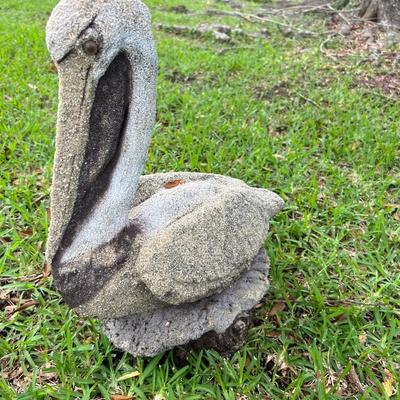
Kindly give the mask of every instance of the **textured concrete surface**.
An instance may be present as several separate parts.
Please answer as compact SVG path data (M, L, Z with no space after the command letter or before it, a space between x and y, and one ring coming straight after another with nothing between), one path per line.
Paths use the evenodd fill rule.
M193 303L159 309L152 312L133 315L117 319L111 319L104 321L104 332L117 347L136 356L153 356L158 353L200 338L205 333L212 331L219 333L225 332L240 313L254 307L265 294L269 286L268 277L269 262L262 248L253 262L250 270L246 271L236 283L221 293Z
M283 206L282 199L270 191L251 187L236 179L213 174L181 173L156 174L140 177L147 155L156 108L157 57L151 31L150 17L147 9L139 0L61 0L51 15L47 27L47 43L52 57L58 68L60 85L55 159L51 197L51 221L46 256L52 266L54 281L66 302L80 314L106 320L106 332L117 345L137 355L150 355L197 338L210 331L222 334L241 312L251 309L267 290L267 271L262 254L254 261L266 237L269 221Z
M265 240L268 228L268 221L283 207L283 201L275 194L267 190L250 187L240 180L219 175L192 173L173 173L155 174L141 177L133 208L130 213L130 223L139 228L139 233L132 242L131 250L119 270L115 272L91 300L76 308L81 315L103 318L111 316L119 317L135 313L157 309L161 306L176 305L194 301L222 291L238 278L245 270L249 269L252 261ZM113 261L118 249L111 246L106 252ZM177 186L167 189L171 183ZM65 267L64 274L69 270Z
M157 67L157 55L152 37L150 18L147 7L139 0L61 0L53 11L46 28L46 39L50 54L57 66L59 74L59 105L57 126L56 149L51 196L51 212L52 216L47 247L47 260L52 264L56 254L63 263L93 250L113 239L128 223L128 216L143 166L146 160L155 114ZM112 170L104 192L92 201L90 217L83 220L77 217L76 209L81 201L79 190L82 169L87 161L86 156L90 136L101 133L91 130L91 118L99 80L105 75L111 64L120 53L127 57L131 67L130 76L131 91L127 118L121 135L119 157ZM98 53L92 56L85 53L84 44L88 41L94 41L98 47ZM117 101L111 107L118 107Z

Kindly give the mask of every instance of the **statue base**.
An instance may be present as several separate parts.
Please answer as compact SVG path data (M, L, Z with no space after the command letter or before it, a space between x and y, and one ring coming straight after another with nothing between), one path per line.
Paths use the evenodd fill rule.
M213 349L223 354L227 354L237 351L243 345L251 319L248 311L258 304L269 288L268 274L269 270L269 262L264 249L261 249L252 264L251 268L242 274L239 280L220 293L211 296L193 303L169 307L142 314L137 314L103 321L105 334L117 348L130 353L135 356L152 356L178 346L183 346L187 349Z

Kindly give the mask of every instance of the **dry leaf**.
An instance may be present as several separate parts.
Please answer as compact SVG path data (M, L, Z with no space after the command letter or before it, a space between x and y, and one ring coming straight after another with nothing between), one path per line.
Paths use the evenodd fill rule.
M57 380L58 376L56 372L42 372L40 369L40 372L37 378L38 379L38 383L41 384L45 382L52 382L56 380Z
M33 232L32 228L28 228L24 230L18 232L21 237L28 237L32 236Z
M6 315L7 313L9 317L16 313L17 312L24 310L28 308L39 304L39 302L35 300L33 300L29 299L31 300L26 300L22 302L22 304L18 307L17 307L14 305L5 307ZM13 298L10 300L13 301Z
M390 204L384 204L384 207L387 208L400 209L400 204L394 204L388 203Z
M346 314L340 314L331 320L333 324L346 320L347 316Z
M268 337L274 338L278 338L281 337L281 333L276 331L272 331L270 332L269 332L265 335Z
M43 274L32 274L34 275L21 276L19 280L21 282L32 282L36 283L40 281L43 277Z
M170 189L183 184L185 183L185 181L178 179L177 180L171 181L164 184L164 188L169 189Z
M392 374L388 369L384 369L385 377L386 378L382 384L386 395L389 397L391 397L394 393L393 382L394 384L394 378Z
M270 317L274 316L279 312L283 311L286 307L285 303L282 301L278 301L272 308L268 314L268 317Z
M350 370L348 374L348 380L351 385L354 386L358 393L362 393L364 392L364 388L361 382L355 369L354 365L352 365Z
M135 398L131 396L118 395L111 395L111 400L132 400Z
M138 371L133 371L133 372L126 374L122 376L117 379L118 382L121 381L136 377L140 375L140 372Z
M360 344L364 345L366 343L367 339L367 335L366 334L362 334L358 336L358 340Z
M46 262L44 265L43 272L43 277L49 277L51 274L51 266L50 264Z
M0 293L0 305L3 302L9 301L10 297L11 290L1 290Z
M56 65L54 63L50 63L48 66L48 72L53 73L57 73L58 71Z

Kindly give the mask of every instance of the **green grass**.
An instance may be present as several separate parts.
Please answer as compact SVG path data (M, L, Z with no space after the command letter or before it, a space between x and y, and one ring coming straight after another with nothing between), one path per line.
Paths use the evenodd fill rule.
M36 281L23 278L42 271L47 227L57 101L57 75L52 71L44 40L44 26L54 0L2 0L0 7L0 182L1 224L0 295L14 298L17 307L29 298L36 301L35 305L8 316L12 304L0 300L0 399L109 399L116 393L142 399L222 399L400 399L400 337L400 256L399 252L400 220L400 108L398 103L358 84L360 76L399 73L398 65L364 62L362 54L343 58L337 63L319 52L321 39L286 38L272 25L268 27L271 34L267 41L238 39L237 48L220 53L222 46L211 38L181 37L155 31L160 61L158 92L158 118L146 172L181 170L221 173L242 179L251 184L272 189L285 199L287 208L274 219L266 246L272 262L271 289L255 316L255 323L242 350L226 360L212 351L189 354L187 363L178 363L173 351L151 359L136 359L113 348L96 321L81 320L63 304L49 277ZM257 28L232 18L184 16L161 10L181 2L172 0L149 1L155 23L195 24L201 21L219 21L253 30ZM187 5L193 11L217 6L204 0ZM141 372L138 377L117 380L133 370ZM267 314L279 301L284 304L274 316ZM343 40L328 44L341 49ZM357 389L355 373L365 390ZM259 6L248 2L249 9Z

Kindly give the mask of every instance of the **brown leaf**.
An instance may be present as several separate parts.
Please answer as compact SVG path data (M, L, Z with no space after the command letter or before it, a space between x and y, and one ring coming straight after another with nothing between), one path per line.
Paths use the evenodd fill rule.
M11 374L10 377L11 380L17 379L19 377L23 374L23 370L19 367L15 369L14 369Z
M392 374L388 369L384 369L385 377L385 379L383 383L382 383L385 393L388 397L391 397L394 393L393 382L394 384L394 378Z
M364 388L361 382L355 369L354 365L352 365L347 377L350 384L354 387L357 392L358 393L362 393L364 392Z
M52 382L57 380L58 376L56 372L44 372L40 371L40 372L37 379L38 379L38 383L41 384L45 382Z
M363 334L361 334L358 336L358 340L361 345L363 345L366 343L367 339L367 336L364 332Z
M111 400L132 400L135 398L131 396L118 395L111 395Z
M0 293L0 303L4 302L9 301L10 297L11 290L1 290Z
M285 303L282 301L278 301L272 308L268 314L268 318L269 317L275 316L278 313L284 310L286 307Z
M389 204L384 204L385 209L386 208L399 209L400 209L400 204L396 204L388 203Z
M183 184L185 183L185 181L178 179L177 180L171 181L164 184L164 188L169 189L170 189Z
M53 73L57 73L58 71L56 65L54 63L50 63L48 66L48 72Z
M36 283L40 281L43 277L43 274L35 274L31 275L23 276L19 279L19 281L24 282L32 282Z
M28 228L24 230L22 230L18 232L21 237L28 237L32 236L33 232L32 228Z
M47 261L44 265L43 273L43 277L49 277L51 274L51 266Z
M272 331L270 332L269 332L265 335L268 337L274 338L278 338L281 337L281 333L276 331Z
M332 321L333 324L343 321L346 319L347 315L344 313L345 314L341 314L333 318Z
M9 317L18 312L39 304L39 302L38 301L29 299L22 302L22 304L18 307L17 307L14 305L6 307L5 310ZM12 298L11 301L13 300Z

